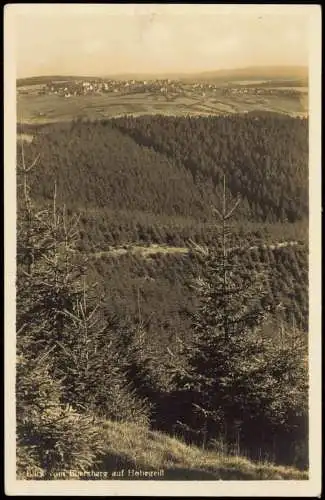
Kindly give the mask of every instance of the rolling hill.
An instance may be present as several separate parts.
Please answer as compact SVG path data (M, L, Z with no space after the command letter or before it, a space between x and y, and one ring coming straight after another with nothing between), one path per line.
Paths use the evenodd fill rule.
M258 67L252 66L254 67L248 67L233 69L227 69L203 72L192 76L199 80L229 81L244 80L251 81L267 80L271 81L284 80L300 80L308 82L308 68L303 66L264 66Z
M111 74L108 72L104 75L50 75L27 77L17 79L17 87L28 85L36 85L45 84L52 81L66 81L78 79L99 79L109 78L119 80L147 80L166 79L192 81L211 81L222 82L240 80L270 80L274 81L279 80L289 80L308 81L308 68L303 66L263 66L257 67L253 66L241 68L215 70L193 73L166 73L162 74L138 73Z

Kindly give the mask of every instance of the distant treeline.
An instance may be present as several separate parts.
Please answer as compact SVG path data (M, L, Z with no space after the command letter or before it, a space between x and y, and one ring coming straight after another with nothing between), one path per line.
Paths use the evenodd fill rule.
M77 79L86 79L84 80L94 79L94 77L76 76L68 76L53 75L49 76L35 76L31 77L19 78L16 81L16 86L18 87L36 85L41 85L41 84L45 85L54 81L73 81ZM96 76L96 80L101 80L102 78Z

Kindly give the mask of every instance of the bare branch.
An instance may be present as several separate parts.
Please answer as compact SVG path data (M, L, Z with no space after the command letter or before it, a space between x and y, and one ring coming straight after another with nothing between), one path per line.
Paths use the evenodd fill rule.
M32 163L27 169L26 167L24 171L27 173L33 169L40 157L40 154L38 154Z
M174 353L173 353L169 347L167 345L167 352L169 353L171 357L175 357Z
M238 198L234 206L228 213L228 214L225 215L224 219L227 220L233 213L236 209L240 203L241 199L239 198Z
M221 220L222 218L223 220L223 215L221 213L217 208L213 207L212 208L212 212L217 214Z
M55 179L54 185L53 202L53 212L54 222L54 226L55 228L57 224L56 207L57 189L57 187L56 181Z
M196 243L191 239L188 240L191 246L197 251L203 255L208 255L209 251L208 252L208 248L202 246Z

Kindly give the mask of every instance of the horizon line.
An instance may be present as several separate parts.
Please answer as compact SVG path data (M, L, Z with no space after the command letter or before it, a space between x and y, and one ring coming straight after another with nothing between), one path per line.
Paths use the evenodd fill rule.
M57 76L76 76L99 77L103 78L105 77L141 75L148 75L157 77L165 75L171 76L176 75L190 76L201 75L207 73L220 73L230 71L260 69L285 68L289 70L295 68L305 69L308 73L309 64L302 65L294 64L290 65L280 64L273 64L271 65L251 65L247 66L211 69L185 71L171 71L167 70L162 72L155 72L145 71L137 72L137 71L109 73L84 74L80 73L73 74L64 72L62 73L44 73L27 76L17 76L16 80L22 79Z

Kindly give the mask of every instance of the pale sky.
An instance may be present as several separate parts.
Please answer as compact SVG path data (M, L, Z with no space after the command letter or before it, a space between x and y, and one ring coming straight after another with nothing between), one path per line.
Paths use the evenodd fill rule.
M156 73L191 72L251 66L290 65L308 65L309 25L309 14L314 6L254 5L119 4L12 4L7 11L14 18L16 66L17 77L52 74L73 75L106 75L122 73Z

